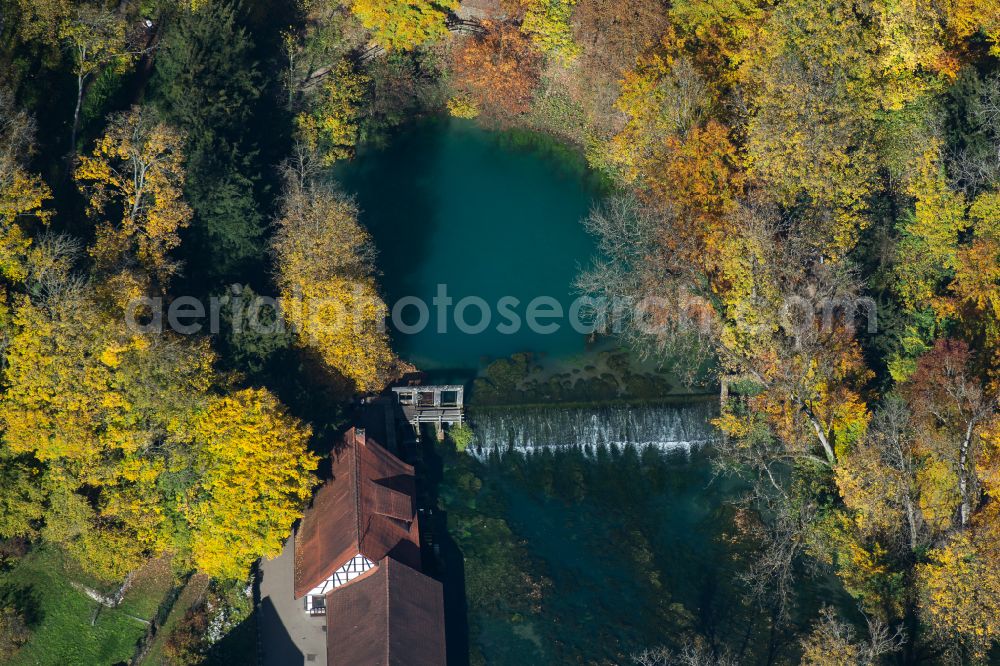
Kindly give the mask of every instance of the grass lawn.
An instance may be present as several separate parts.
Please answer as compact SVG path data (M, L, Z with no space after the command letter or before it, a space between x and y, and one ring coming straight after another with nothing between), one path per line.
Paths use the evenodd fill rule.
M257 663L257 634L256 617L252 614L233 628L217 643L211 647L203 662L203 666L229 666L236 664L243 666L252 666ZM169 615L154 639L147 654L140 663L141 666L162 666L166 663L164 659L164 646L171 633L183 619L188 610L203 600L210 581L205 575L198 575L191 578L176 600Z
M145 634L147 626L129 615L151 620L164 596L173 584L173 577L168 564L161 560L155 561L140 571L121 605L116 609L102 608L93 627L91 622L97 603L70 585L71 579L96 588L94 581L88 580L66 560L57 548L43 546L32 551L10 571L0 575L0 593L14 596L27 612L33 631L33 639L15 655L9 664L30 666L102 666L130 660L138 640Z
M175 602L166 620L159 630L145 658L140 662L142 666L159 666L164 663L163 649L165 641L190 608L201 600L208 585L208 578L204 576L194 576L187 583Z

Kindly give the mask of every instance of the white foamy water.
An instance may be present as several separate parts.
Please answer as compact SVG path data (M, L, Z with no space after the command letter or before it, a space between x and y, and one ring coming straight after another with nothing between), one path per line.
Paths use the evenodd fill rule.
M502 455L512 451L527 453L554 449L579 448L590 454L601 448L620 450L630 446L639 450L650 448L661 450L686 450L710 442L717 433L708 421L715 416L715 403L710 400L683 405L618 406L586 408L501 408L471 411L469 421L476 433L476 440L468 452L483 460L495 452Z

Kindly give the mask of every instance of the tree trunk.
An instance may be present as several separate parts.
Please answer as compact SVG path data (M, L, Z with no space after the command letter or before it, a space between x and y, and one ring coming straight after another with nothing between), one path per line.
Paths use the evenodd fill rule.
M82 75L78 75L78 94L73 119L71 134L70 154L74 155L76 151L76 140L80 113L82 105L82 101L84 93L84 78Z
M967 427L966 434L960 449L959 468L959 487L961 499L960 521L962 526L966 526L971 514L971 503L968 473L968 452L971 442L975 422L970 420Z
M827 436L819 422L807 405L803 402L803 407L819 441L823 448L828 461L832 465L836 465L836 458L835 453Z
M904 493L904 502L906 511L909 530L909 538L911 551L916 553L918 546L918 531L917 520L912 498L909 492Z
M121 604L125 594L131 586L137 570L131 570L126 576L114 597L115 602L114 606L116 607Z

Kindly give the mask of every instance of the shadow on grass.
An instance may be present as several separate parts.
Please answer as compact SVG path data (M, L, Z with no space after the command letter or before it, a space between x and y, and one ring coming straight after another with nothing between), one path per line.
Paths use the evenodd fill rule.
M23 619L28 628L34 628L40 625L44 617L39 596L31 586L25 586L7 585L0 589L0 607L13 607Z

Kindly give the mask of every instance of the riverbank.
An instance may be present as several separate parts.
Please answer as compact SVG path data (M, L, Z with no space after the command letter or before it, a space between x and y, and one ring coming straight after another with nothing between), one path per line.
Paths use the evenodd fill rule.
M590 404L644 404L665 401L680 401L718 395L718 389L712 385L708 372L703 372L693 385L686 385L673 371L651 359L641 359L612 338L604 338L596 345L589 345L586 351L576 355L551 358L528 352L521 352L504 359L498 359L486 366L472 382L470 404L477 406L511 405Z

